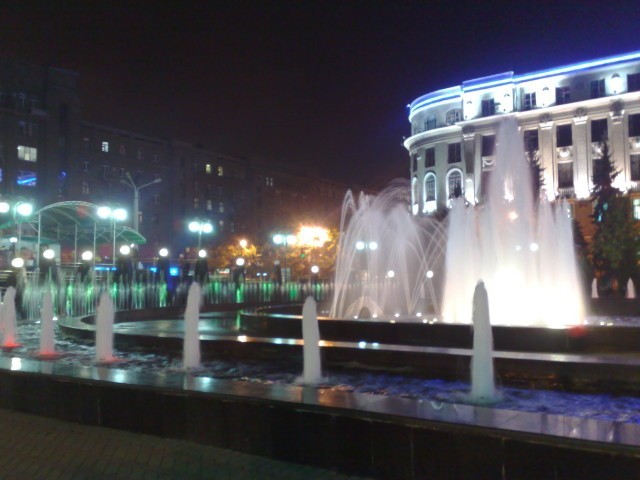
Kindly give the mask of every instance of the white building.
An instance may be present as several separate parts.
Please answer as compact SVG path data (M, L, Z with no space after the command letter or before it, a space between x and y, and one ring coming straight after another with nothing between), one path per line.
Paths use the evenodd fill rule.
M482 195L483 184L494 163L495 137L502 115L515 114L526 151L538 151L545 178L545 187L550 197L569 197L577 200L589 197L594 164L599 158L599 142L604 138L608 139L615 163L621 173L616 179L618 187L626 191L640 190L640 51L526 74L504 73L467 81L461 85L429 93L418 98L409 105L409 119L411 123L411 136L403 143L410 153L412 185L412 213L428 214L447 206L447 200L458 186L469 202L476 203ZM640 198L633 199L636 218L640 218Z

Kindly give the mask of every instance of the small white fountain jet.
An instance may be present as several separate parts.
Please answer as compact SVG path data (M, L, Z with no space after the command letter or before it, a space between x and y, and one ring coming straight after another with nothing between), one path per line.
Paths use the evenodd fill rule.
M115 312L113 303L108 293L104 291L100 298L96 316L96 333L95 340L96 348L95 357L96 363L111 363L117 360L113 355L113 327Z
M41 311L41 320L40 324L41 328L40 337L40 346L38 355L42 357L52 357L56 355L55 349L54 328L54 323L53 300L51 291L47 291L44 295L43 300L43 305Z
M201 358L200 350L199 331L199 313L201 293L200 285L196 282L193 282L189 289L186 308L185 310L184 327L183 358L183 367L186 369L194 369L199 367Z
M20 346L17 339L16 326L16 315L15 298L16 292L15 288L10 286L6 291L3 298L2 311L2 321L3 333L2 348L11 349Z
M303 375L300 383L304 385L316 385L323 382L321 368L321 364L319 343L320 339L317 315L317 306L313 297L309 296L306 300L303 307L302 316L303 352Z
M481 279L476 286L473 297L473 312L472 316L473 328L473 353L471 365L471 400L478 403L488 403L496 400L493 360L493 341L489 309L489 303L487 291Z

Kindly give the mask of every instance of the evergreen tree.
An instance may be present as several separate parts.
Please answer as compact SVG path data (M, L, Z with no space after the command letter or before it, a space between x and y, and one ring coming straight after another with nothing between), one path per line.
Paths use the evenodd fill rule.
M539 201L541 191L545 184L544 175L544 168L541 166L540 161L541 156L538 150L526 151L528 165L530 169L531 175L533 199L535 202Z
M636 230L632 216L629 202L613 184L620 171L616 170L607 141L602 141L601 146L601 158L594 161L592 200L594 204L593 218L596 229L591 246L591 256L594 269L601 274L606 283L616 281L619 287L623 286L629 277L634 276L637 270L637 255L639 244Z

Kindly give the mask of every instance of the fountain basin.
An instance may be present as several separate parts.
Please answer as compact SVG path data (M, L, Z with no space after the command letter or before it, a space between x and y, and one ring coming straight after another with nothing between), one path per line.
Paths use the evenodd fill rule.
M534 327L493 327L495 351L494 360L498 382L505 385L592 392L606 389L613 393L637 393L640 389L640 355L636 353L640 340L640 326L584 326L565 329L554 329ZM331 368L370 369L400 372L423 378L468 379L472 342L472 331L469 325L372 322L361 320L319 319L321 356L324 365ZM204 310L200 318L200 346L203 360L218 359L284 359L302 364L302 346L301 305L245 310L236 315L229 307ZM115 320L114 343L117 348L127 350L160 352L177 359L182 356L183 332L180 308L118 312ZM88 338L94 336L92 316L70 319L59 319L58 326L65 334Z

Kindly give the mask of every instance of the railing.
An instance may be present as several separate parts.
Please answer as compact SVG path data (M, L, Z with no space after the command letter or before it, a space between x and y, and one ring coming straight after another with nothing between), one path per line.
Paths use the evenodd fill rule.
M20 316L27 319L39 319L44 293L50 291L54 300L54 310L58 315L77 316L91 315L96 311L101 295L107 291L113 302L116 310L135 310L186 305L190 282L183 282L174 286L158 281L122 283L94 282L72 282L62 286L52 282L40 282L32 277L17 287L16 301ZM302 303L309 295L319 302L328 299L333 291L333 283L328 281L306 282L287 282L281 285L265 281L234 282L230 280L217 280L204 283L202 290L202 305L238 304L242 305Z

